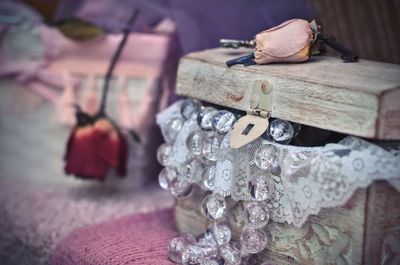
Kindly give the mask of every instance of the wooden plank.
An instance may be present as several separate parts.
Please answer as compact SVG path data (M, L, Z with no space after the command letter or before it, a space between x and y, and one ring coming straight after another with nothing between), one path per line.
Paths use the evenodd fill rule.
M384 139L398 139L397 136L400 135L400 112L399 108L400 104L400 88L395 90L391 90L387 92L384 96L382 96L381 102L381 106L379 115L380 119L378 121L378 134Z
M364 256L364 260L363 264L369 265L380 264L400 264L400 203L400 193L389 184L384 181L380 181L371 185L368 189L368 194L365 231Z
M397 125L386 127L382 115L387 115L386 106L382 102L391 101L390 112L400 111L400 105L394 102L400 102L400 93L394 92L400 90L400 65L391 64L362 60L358 63L344 64L339 58L323 57L313 57L309 62L300 64L276 64L246 67L242 66L226 67L224 61L249 52L244 49L235 51L218 48L189 54L181 59L178 71L177 84L177 94L188 96L223 106L244 110L249 108L251 88L254 80L265 80L273 83L273 105L272 116L320 128L363 137L382 139L400 139L400 130ZM390 124L399 124L399 115L391 115Z

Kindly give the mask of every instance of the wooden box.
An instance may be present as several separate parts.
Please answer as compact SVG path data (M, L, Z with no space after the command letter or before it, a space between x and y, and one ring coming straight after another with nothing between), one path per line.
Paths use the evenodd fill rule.
M272 84L273 91L271 116L323 129L366 138L384 140L400 140L400 65L391 64L362 60L358 63L344 64L339 58L323 57L312 57L308 63L294 64L277 64L246 67L242 66L226 67L224 62L249 51L235 51L219 49L212 49L187 55L180 60L177 81L177 94L235 109L249 110L252 84L257 80L265 80ZM272 222L268 227L273 239L258 257L259 262L270 259L280 265L287 264L400 264L400 193L385 181L378 181L364 189L359 189L345 206L321 210L320 214L312 216L301 228ZM204 231L208 221L199 211L200 198L194 196L188 199L178 201L176 208L176 222L179 230L197 234ZM241 227L233 227L234 235L239 236Z

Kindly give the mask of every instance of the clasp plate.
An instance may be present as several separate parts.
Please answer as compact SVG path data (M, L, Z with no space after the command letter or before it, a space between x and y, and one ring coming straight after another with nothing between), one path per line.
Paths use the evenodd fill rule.
M239 148L251 142L262 135L266 130L269 124L268 120L271 114L272 108L272 95L273 87L271 83L267 81L263 81L257 80L253 84L249 110L247 111L247 115L239 119L235 124L233 128L232 133L230 144L230 148Z

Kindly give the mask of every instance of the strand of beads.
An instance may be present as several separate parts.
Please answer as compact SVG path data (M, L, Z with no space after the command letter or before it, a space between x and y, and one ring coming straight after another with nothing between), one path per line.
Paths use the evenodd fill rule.
M260 252L267 246L268 238L264 229L269 220L269 210L263 202L267 200L272 195L274 183L272 178L272 174L280 174L279 155L279 149L275 146L271 144L264 144L257 149L254 155L254 163L263 173L263 174L252 177L248 184L248 192L254 201L246 203L243 216L245 226L241 235L240 241L243 251L251 254ZM262 137L272 142L276 142L282 144L287 144L291 142L294 137L296 137L300 130L300 125L291 123L285 120L275 119L270 124L267 130ZM262 264L274 264L271 260Z
M216 193L212 193L214 187L216 167L216 163L222 139L231 129L236 121L236 116L231 112L224 110L219 111L211 107L202 107L198 101L189 99L181 102L180 117L175 117L166 122L164 133L166 143L159 147L157 155L158 160L165 168L160 172L159 181L161 187L171 192L175 197L180 198L189 197L195 183L206 192L201 204L201 211L209 219L210 224L205 232L195 237L189 234L183 234L171 240L168 247L168 255L171 261L182 264L205 265L234 265L247 264L251 255L260 252L266 247L268 239L264 229L269 220L269 211L263 202L270 196L273 186L272 178L267 174L279 172L278 151L274 145L262 145L255 155L255 164L266 174L255 176L251 179L248 186L253 201L244 203L243 219L245 226L238 241L232 240L232 232L226 221L230 210L226 198ZM172 155L171 150L176 138L185 123L195 118L199 128L188 134L185 144L189 154L186 161L182 165L176 166L169 166L169 160ZM289 122L276 119L271 124L264 136L268 140L280 143L289 143L299 129Z

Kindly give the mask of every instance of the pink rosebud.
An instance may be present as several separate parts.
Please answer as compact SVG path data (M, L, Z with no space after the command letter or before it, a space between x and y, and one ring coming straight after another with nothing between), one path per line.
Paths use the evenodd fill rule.
M308 60L310 53L310 49L313 39L313 32L308 21L300 19L295 19L286 21L279 25L270 29L263 31L255 36L255 46L256 50L254 53L254 61L258 64L266 64L274 62L302 62Z

